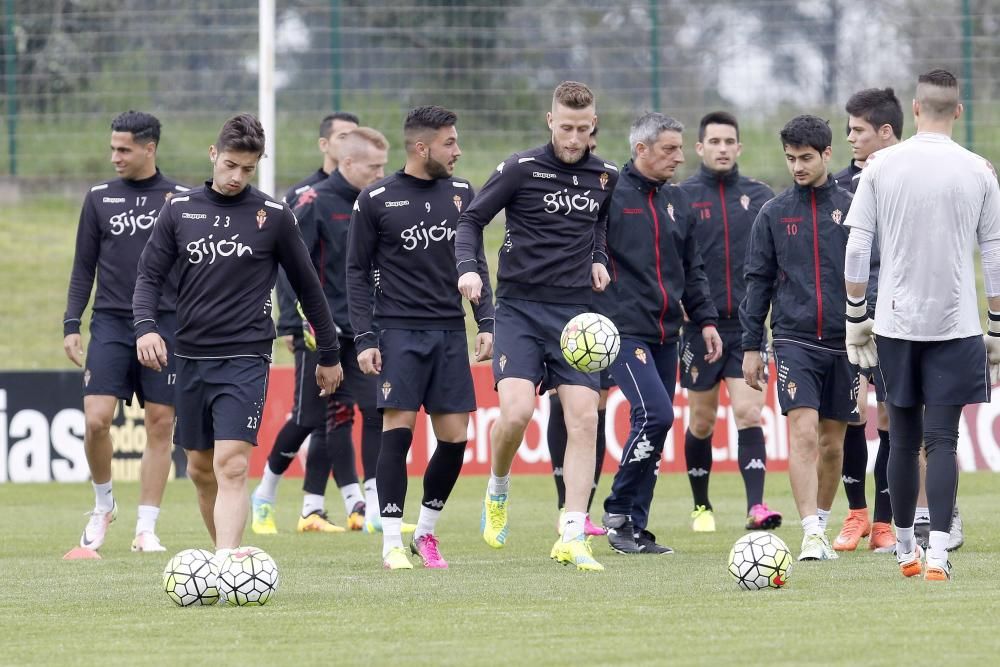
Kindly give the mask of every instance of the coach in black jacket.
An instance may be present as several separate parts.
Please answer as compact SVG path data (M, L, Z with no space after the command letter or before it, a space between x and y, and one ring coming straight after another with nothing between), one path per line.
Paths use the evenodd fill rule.
M624 168L612 197L607 238L611 283L605 292L595 295L596 308L615 322L621 334L621 350L610 371L631 405L630 430L610 495L605 502L604 521L612 548L623 553L668 553L671 549L656 544L646 527L658 460L667 434L673 422L673 398L677 369L677 340L685 311L702 331L711 362L719 358L722 346L715 324L718 318L693 232L694 219L688 199L680 188L666 183L683 159L681 123L660 113L648 113L632 123L629 139L633 159Z

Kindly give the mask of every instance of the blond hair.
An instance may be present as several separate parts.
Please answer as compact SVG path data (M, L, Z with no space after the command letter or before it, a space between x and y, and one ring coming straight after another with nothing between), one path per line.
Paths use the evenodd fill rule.
M573 81L564 81L557 86L553 94L553 107L558 104L571 109L585 109L594 105L595 101L593 92L585 84Z

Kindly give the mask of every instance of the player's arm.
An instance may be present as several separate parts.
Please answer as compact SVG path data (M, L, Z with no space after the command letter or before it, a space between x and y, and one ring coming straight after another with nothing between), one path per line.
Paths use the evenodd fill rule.
M477 252L477 273L482 283L482 291L478 302L473 304L472 308L478 327L478 332L476 340L475 359L480 362L492 358L493 340L495 317L495 309L488 265L484 249L481 244Z
M286 206L280 219L282 227L279 231L276 255L279 265L283 268L308 320L315 330L318 358L316 377L322 395L332 394L342 381L343 373L339 360L339 344L335 326L322 288L298 229L295 217Z
M771 221L770 207L765 204L755 220L747 248L744 266L746 292L739 308L739 317L742 330L743 370L745 382L751 387L762 391L764 379L764 362L760 352L765 336L764 325L771 303L773 288L778 272L777 255Z
M987 349L991 383L995 385L1000 381L1000 188L991 164L987 162L988 174L984 168L985 194L977 230L977 237L980 248L984 285L988 302L988 330L984 340Z
M607 186L612 191L612 196L607 197L599 210L594 232L594 244L592 264L592 289L602 293L610 282L610 276L607 270L607 266L609 259L607 245L608 226L610 221L610 212L613 204L613 193L619 177L617 169L609 169L609 178ZM613 166L605 162L605 166Z
M483 245L483 229L511 200L519 184L519 174L517 156L515 155L501 162L471 203L461 214L458 220L455 244L456 264L459 277L458 288L462 295L474 303L480 298L483 285L482 280L477 270L477 252Z
M178 259L179 251L176 242L175 225L169 200L160 211L152 233L144 248L139 260L137 280L133 295L133 323L136 339L138 359L143 365L158 371L167 365L168 360L166 344L158 332L156 319L162 288Z
M284 338L289 351L293 351L294 347L291 341L296 336L301 335L302 329L302 323L296 312L295 303L295 295L282 268L279 268L276 284L278 311L277 331L279 336Z
M687 317L701 329L708 353L704 359L711 364L721 358L722 342L717 330L718 312L712 299L709 281L704 270L704 263L693 230L696 216L689 213L690 208L685 206L678 209L686 211L691 220L689 225L682 256L685 280L685 286L681 301Z
M64 350L68 358L78 366L82 366L83 354L80 332L82 316L90 297L93 286L99 254L101 234L97 212L88 194L81 209L78 226L74 259L69 282L66 310L64 314Z
M874 324L873 309L877 286L877 272L880 265L880 254L874 249L877 229L877 204L874 188L874 181L879 164L871 164L863 171L844 224L851 229L845 252L845 284L847 293L845 342L850 362L865 368L877 365L877 353L872 333ZM875 288L870 287L875 282Z
M358 363L364 373L374 375L381 371L381 359L378 344L378 334L373 321L374 286L372 282L372 272L378 241L378 225L368 193L364 189L355 202L348 232L346 282L349 318L355 334L354 342L358 355Z

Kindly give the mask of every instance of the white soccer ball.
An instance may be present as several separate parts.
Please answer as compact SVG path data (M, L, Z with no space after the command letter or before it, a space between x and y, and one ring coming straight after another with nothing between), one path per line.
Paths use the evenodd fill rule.
M786 585L792 561L791 553L783 540L770 532L756 531L743 536L735 543L730 552L728 569L730 574L736 581L738 586L745 590L758 590L766 588L780 588Z
M278 587L279 575L275 561L264 551L255 547L248 546L238 548L230 552L219 564L218 587L221 601L232 606L262 606L268 602Z
M566 324L561 334L560 345L564 357L573 368L585 372L592 373L606 369L612 364L620 348L620 338L618 330L611 320L598 313L588 312L577 315Z
M217 572L212 561L213 553L203 549L186 549L175 555L167 564L163 573L163 587L168 597L179 606L206 605L215 605L219 600L219 593L217 589Z

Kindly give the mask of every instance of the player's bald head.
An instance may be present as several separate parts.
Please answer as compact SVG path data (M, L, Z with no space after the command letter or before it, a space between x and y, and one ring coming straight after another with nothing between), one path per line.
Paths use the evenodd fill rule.
M943 119L954 117L959 107L959 93L958 82L954 75L944 69L934 69L919 76L916 90L915 101L919 104L921 114L931 117Z

